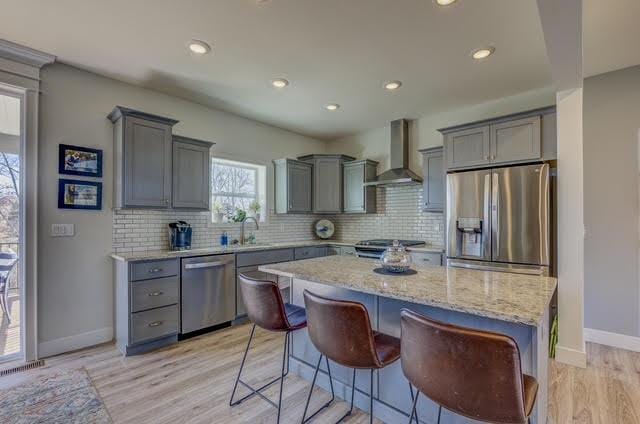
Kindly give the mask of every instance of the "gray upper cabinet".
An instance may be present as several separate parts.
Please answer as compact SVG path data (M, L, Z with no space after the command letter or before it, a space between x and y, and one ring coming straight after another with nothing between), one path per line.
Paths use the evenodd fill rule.
M279 214L294 213L311 213L313 209L312 193L313 175L313 166L311 163L288 159L279 159L274 161L275 187L275 213Z
M447 169L470 167L485 164L490 161L490 126L483 126L481 127L467 129L446 134L445 137L445 143L447 154Z
M534 116L521 119L514 120L491 125L491 159L492 163L507 163L539 159L541 155L540 116Z
M444 134L444 145L447 170L461 169L556 159L556 131L555 106L489 120L439 130Z
M172 177L172 128L178 121L118 106L110 113L109 118L114 124L115 163L114 182L114 208L131 208L135 207L163 209L171 206Z
M311 163L313 166L313 212L321 214L326 213L341 213L343 209L343 163L354 160L353 157L342 155L306 155L308 156L299 157L298 160Z
M177 209L210 210L210 170L211 164L210 151L212 143L174 135L173 140L173 175L172 206Z
M420 150L423 157L423 203L422 208L424 211L437 212L443 212L445 205L445 191L444 186L445 177L443 153L443 147L437 147Z
M375 213L376 209L376 186L364 186L364 183L371 181L375 178L378 162L370 160L347 161L343 164L344 204L343 209L344 213Z

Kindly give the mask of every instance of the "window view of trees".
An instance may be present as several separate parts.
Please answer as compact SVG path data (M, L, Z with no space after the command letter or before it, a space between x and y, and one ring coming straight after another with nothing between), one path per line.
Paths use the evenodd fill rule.
M3 247L13 247L13 251L18 244L19 228L19 200L20 162L19 155L15 154L0 152L0 247L4 250L8 250Z
M213 160L211 176L212 182L212 203L214 212L221 212L229 218L233 216L237 210L248 211L250 204L258 199L258 190L257 185L258 173L255 167L246 166Z

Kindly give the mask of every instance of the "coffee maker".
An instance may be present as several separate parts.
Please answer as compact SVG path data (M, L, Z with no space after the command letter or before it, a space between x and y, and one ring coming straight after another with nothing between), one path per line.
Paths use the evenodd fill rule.
M191 225L184 221L177 221L169 224L169 233L170 249L173 251L189 250L191 247L192 230Z

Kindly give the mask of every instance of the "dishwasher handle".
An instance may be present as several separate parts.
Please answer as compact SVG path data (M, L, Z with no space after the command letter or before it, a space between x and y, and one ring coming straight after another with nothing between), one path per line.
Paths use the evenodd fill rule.
M195 269L212 268L217 267L224 266L231 263L232 262L224 261L212 261L210 262L205 262L195 263L185 264L184 267L187 270Z

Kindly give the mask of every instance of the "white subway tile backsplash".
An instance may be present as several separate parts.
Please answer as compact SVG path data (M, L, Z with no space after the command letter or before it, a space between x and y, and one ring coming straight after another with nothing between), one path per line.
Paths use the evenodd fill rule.
M259 243L301 241L314 239L313 223L324 216L336 224L336 238L346 240L359 240L377 238L391 238L423 240L434 246L442 246L444 242L444 233L437 228L444 228L444 214L421 212L422 188L417 186L390 186L377 189L377 214L347 214L330 216L310 215L270 215L268 223L260 224L260 230L256 230L252 223L248 223L246 228L247 234L254 232ZM210 224L211 215L207 212L194 212L139 210L115 210L113 217L113 248L116 253L169 249L168 224L180 220L188 221L193 229L192 248L197 249L217 245L222 231L227 231L231 239L240 237L240 224Z

